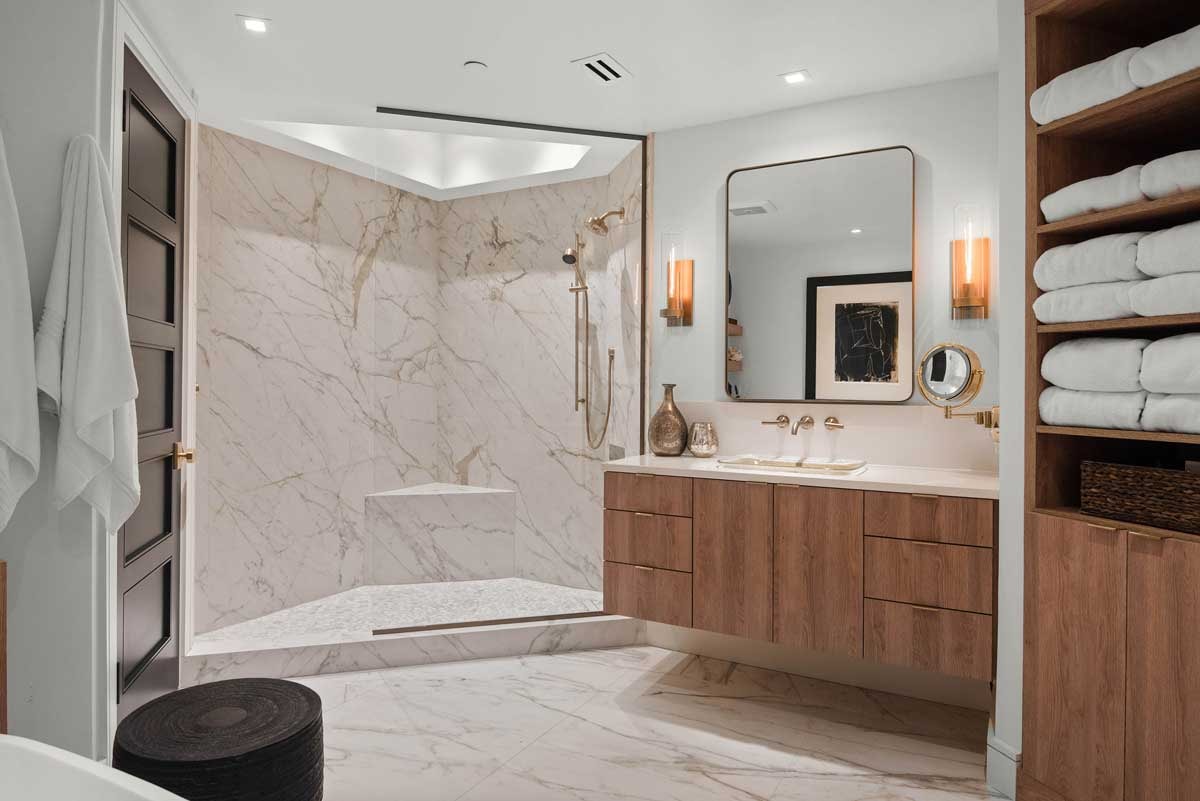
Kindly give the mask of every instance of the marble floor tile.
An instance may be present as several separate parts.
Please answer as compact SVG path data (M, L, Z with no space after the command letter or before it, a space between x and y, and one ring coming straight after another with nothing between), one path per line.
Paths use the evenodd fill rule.
M642 646L605 650L499 658L301 680L326 697L327 800L344 801L391 798L478 801L533 801L567 799L590 801L749 799L768 801L971 801L990 798L983 779L987 714Z

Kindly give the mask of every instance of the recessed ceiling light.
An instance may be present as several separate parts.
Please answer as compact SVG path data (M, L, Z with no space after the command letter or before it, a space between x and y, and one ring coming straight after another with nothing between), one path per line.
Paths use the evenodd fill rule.
M266 34L268 26L268 19L253 17L245 15L236 15L241 22L245 31L257 34Z
M862 233L862 229L860 228L854 228L849 231L853 235L858 235Z
M787 84L798 84L807 82L811 80L811 76L807 70L797 70L782 74L780 77L784 79Z

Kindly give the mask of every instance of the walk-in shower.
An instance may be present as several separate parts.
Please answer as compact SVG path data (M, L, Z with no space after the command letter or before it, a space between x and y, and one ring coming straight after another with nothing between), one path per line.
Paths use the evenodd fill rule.
M584 412L584 428L588 445L593 450L600 448L605 439L611 418L615 348L608 347L607 394L603 423L600 432L594 437L591 417L590 327L587 277L582 264L582 255L585 244L577 232L575 236L575 247L566 249L562 257L565 264L574 267L575 283L568 289L575 297L575 356L574 365L575 407L577 411L582 405ZM589 216L584 224L594 233L603 236L609 233L608 218L614 216L623 222L626 210L622 207L597 216ZM582 364L583 379L581 395L580 368L580 358L581 340L583 353Z
M191 582L196 654L230 654L236 664L290 647L375 647L373 638L523 622L525 635L494 635L516 643L546 621L571 620L584 629L603 620L602 464L615 453L638 452L643 416L644 148L639 137L535 131L451 120L426 124L416 117L393 123L406 135L369 139L385 151L348 171L335 159L267 131L263 142L203 125L200 132L198 299L198 439L206 462L200 466L195 578ZM503 168L507 152L583 142L593 155L574 172L501 177L481 186L415 186L385 168L419 152L411 142L437 142L449 126L448 154L465 141ZM575 300L574 311L562 292L567 284Z

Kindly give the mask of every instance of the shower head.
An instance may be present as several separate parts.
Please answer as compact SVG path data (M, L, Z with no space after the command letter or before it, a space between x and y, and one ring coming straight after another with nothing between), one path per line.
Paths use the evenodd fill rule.
M592 232L603 236L609 232L609 227L607 223L608 218L615 215L623 222L626 209L622 208L611 210L599 216L594 216L587 218L585 224Z
M567 248L562 255L563 262L568 265L576 265L578 261L578 251L574 248Z

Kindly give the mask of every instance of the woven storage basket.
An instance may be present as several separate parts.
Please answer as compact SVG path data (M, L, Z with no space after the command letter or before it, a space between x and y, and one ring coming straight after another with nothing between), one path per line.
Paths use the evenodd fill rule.
M1081 511L1086 514L1181 532L1200 534L1200 474L1178 470L1122 465L1084 460L1081 465Z

